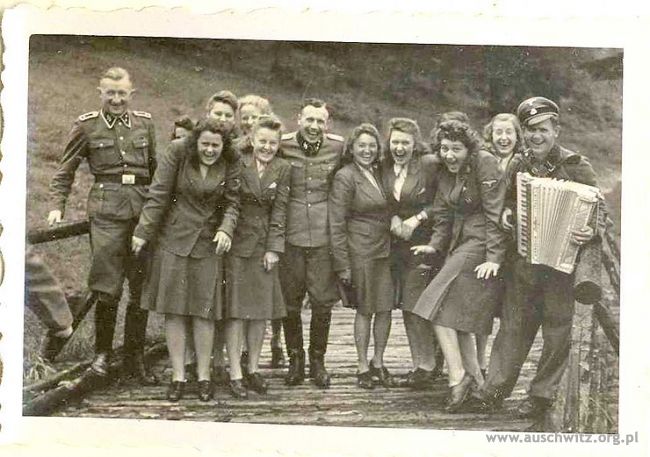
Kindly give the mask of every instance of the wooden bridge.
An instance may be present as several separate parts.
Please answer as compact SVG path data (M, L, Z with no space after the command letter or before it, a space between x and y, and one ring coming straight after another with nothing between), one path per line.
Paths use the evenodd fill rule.
M360 389L356 384L356 353L353 336L354 311L340 307L334 307L326 364L332 378L331 388L322 391L307 380L303 385L290 387L284 385L283 379L286 369L269 369L270 346L265 342L261 359L261 373L269 383L269 391L265 396L250 392L248 399L233 399L225 386L218 387L213 401L205 403L198 401L195 385L190 384L183 399L177 403L166 401L166 391L171 375L165 347L163 343L149 344L147 358L162 381L160 386L145 387L113 382L98 384L96 377L84 374L90 361L77 363L73 366L56 366L61 369L58 375L24 387L23 414L29 416L68 416L75 417L157 419L279 424L385 427L505 431L549 431L610 433L618 430L618 310L620 253L614 239L607 237L607 243L603 243L603 284L609 284L600 300L592 306L576 304L569 362L553 408L541 422L536 424L518 418L515 411L520 401L526 397L526 389L533 377L542 346L541 331L537 336L512 396L505 401L504 408L493 414L460 413L450 414L444 411L448 391L446 375L438 379L429 390L415 391L408 388L385 388L378 386L373 390ZM410 354L400 311L394 312L392 329L385 357L385 365L396 378L404 377L410 368ZM87 222L78 222L68 226L29 235L30 242L37 243L73 236L87 231ZM118 348L111 372L118 372L121 362ZM76 327L88 310L88 305L75 314ZM304 309L302 322L309 322L310 310ZM499 328L496 320L493 336ZM308 328L304 328L306 342Z
M270 347L266 341L261 359L261 373L269 383L269 392L263 396L249 391L249 398L241 400L232 398L226 387L217 387L214 401L204 403L197 400L195 386L190 384L184 398L176 404L166 400L167 384L171 376L169 362L161 343L149 351L149 358L154 359L154 369L163 381L159 386L146 387L115 383L75 390L75 381L61 381L35 389L26 388L25 414L81 417L186 420L278 424L320 425L478 430L523 431L532 426L532 422L519 419L515 413L516 407L526 394L525 389L534 375L534 368L541 352L541 333L537 338L512 397L506 401L503 409L494 414L445 413L444 407L448 390L446 376L437 380L431 389L417 392L408 388L385 388L378 386L372 390L365 390L356 386L356 355L353 337L354 312L344 308L334 308L326 364L333 378L330 389L322 390L307 381L301 386L287 387L282 380L287 369L269 369ZM410 355L400 311L394 312L392 329L384 363L395 377L404 376L410 367ZM308 322L310 311L304 310L303 321ZM561 404L556 414L563 415L564 408ZM585 347L589 340L579 342L578 347ZM78 376L82 364L71 377ZM588 316L590 307L582 309ZM610 358L617 366L617 358Z

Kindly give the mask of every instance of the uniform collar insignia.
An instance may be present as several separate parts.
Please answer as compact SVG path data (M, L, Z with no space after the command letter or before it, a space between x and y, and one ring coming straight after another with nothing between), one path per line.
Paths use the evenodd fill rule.
M302 151L308 156L315 156L319 151L323 142L322 138L315 143L311 143L305 140L301 134L299 130L296 135L296 139Z
M111 129L115 126L116 123L119 119L127 128L131 128L130 117L128 111L124 112L121 116L116 116L108 112L105 112L102 108L101 112L101 116L105 123L108 128Z

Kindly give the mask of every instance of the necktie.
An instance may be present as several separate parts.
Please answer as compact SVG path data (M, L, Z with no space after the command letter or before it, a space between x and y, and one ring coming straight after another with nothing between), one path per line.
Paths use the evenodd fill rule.
M406 168L403 166L395 165L394 170L396 174L396 179L394 184L393 191L394 198L398 201L400 201L401 193L402 188L404 184L406 176Z

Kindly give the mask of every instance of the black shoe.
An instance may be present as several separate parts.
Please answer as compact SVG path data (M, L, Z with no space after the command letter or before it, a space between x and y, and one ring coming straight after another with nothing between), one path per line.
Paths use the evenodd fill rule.
M108 376L110 365L110 353L106 352L99 352L95 357L91 364L89 369L95 374L100 377L104 377Z
M242 379L237 379L235 380L231 380L228 384L231 393L234 398L240 399L244 399L248 397L247 391L243 383Z
M285 384L290 386L302 384L304 381L305 374L304 361L305 356L304 351L300 350L290 350L289 353L289 367L288 372L285 378Z
M282 347L272 347L271 368L284 368L286 364L286 361Z
M318 357L310 359L310 363L309 376L313 380L314 384L320 388L324 389L329 388L331 380L330 376L325 367L323 357Z
M386 388L395 387L396 383L395 383L394 379L385 366L378 368L374 366L373 361L371 361L369 365L369 370L371 377Z
M248 367L249 355L248 351L242 351L240 359L240 363L241 371L243 375L244 378L246 378L248 374Z
M357 385L362 388L365 389L374 389L374 384L369 370L362 373L358 373L357 376Z
M266 382L263 378L258 372L250 373L246 378L246 384L247 388L256 392L260 394L266 394L268 387Z
M224 366L214 366L213 371L212 378L214 385L219 386L227 386L230 380L228 372Z
M503 401L504 400L492 397L488 397L479 390L470 395L459 409L459 411L466 412L489 414L495 413L503 407Z
M431 387L433 383L433 370L426 370L419 367L412 373L409 380L410 382L409 387L415 390L423 390Z
M143 353L138 353L131 355L130 360L125 360L124 362L126 377L130 377L143 386L153 386L159 384L159 379L145 366Z
M213 391L212 384L210 380L202 380L198 382L198 397L200 401L204 402L208 402L213 396Z
M517 414L519 418L534 419L539 419L543 417L553 404L552 400L540 397L530 396L517 408Z
M484 380L488 379L487 378L487 369L480 369L480 371Z
M451 388L450 395L446 406L445 411L449 413L453 413L458 412L463 404L466 400L475 381L473 377L466 372L460 383Z
M184 391L186 382L182 381L172 381L169 386L167 393L167 400L172 402L176 402L180 400L183 396Z

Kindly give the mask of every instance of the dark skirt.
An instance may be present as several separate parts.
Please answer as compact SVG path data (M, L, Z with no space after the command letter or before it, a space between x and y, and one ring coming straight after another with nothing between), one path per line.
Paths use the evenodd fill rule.
M484 262L485 257L484 253L456 251L447 258L441 270L424 291L414 307L413 312L423 318L430 320L435 324L465 332L481 334L491 334L493 319L496 310L502 299L503 289L503 282L501 278L477 279L474 270L477 266Z
M400 308L405 311L412 312L415 305L423 292L440 269L439 261L429 256L414 256L410 250L412 243L394 239L391 248L391 271L395 287L395 307Z
M394 306L394 302L393 298L395 293L390 268L390 260L388 257L375 259L355 259L354 256L351 260L351 266L352 284L356 293L356 300L357 310L360 314L368 316L380 312L384 312L392 310Z
M223 265L221 257L216 255L200 258L178 256L158 246L154 251L150 260L148 273L143 289L141 304L142 308L161 313L197 317L214 320L218 320L222 318L223 296Z
M253 320L279 319L286 316L286 310L279 279L279 264L269 272L265 271L263 265L263 259L264 251L258 250L250 257L241 257L230 255L226 257L226 295L225 318L231 318Z

